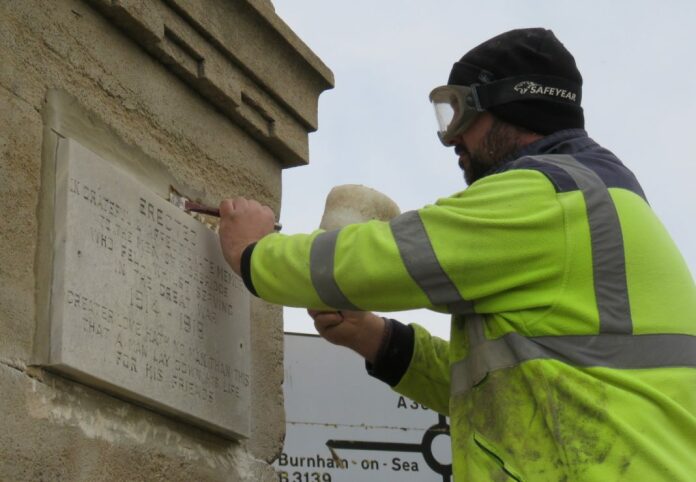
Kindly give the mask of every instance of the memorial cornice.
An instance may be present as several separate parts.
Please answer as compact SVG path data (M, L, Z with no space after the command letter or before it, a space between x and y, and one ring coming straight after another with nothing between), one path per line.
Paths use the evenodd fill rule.
M333 87L334 79L331 71L276 14L271 3L266 0L87 0L101 13L194 90L273 153L284 168L309 163L307 134L317 129L318 98L321 92Z

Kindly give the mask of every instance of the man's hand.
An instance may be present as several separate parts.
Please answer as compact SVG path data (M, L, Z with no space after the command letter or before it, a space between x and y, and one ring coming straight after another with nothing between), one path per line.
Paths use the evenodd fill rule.
M315 327L321 336L332 343L350 348L364 357L367 361L374 363L380 347L385 327L385 320L371 312L355 311L330 311L308 310L309 315L314 319Z
M240 198L226 199L222 201L219 207L220 213L219 235L223 255L231 267L237 274L241 275L240 265L242 253L246 247L274 231L275 216L272 210L256 201Z

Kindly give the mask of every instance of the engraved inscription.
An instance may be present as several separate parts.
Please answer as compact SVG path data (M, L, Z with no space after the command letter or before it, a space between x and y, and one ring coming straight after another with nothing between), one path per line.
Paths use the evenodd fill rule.
M132 177L72 140L62 140L58 151L55 217L56 247L52 301L51 365L77 378L97 379L96 385L228 435L243 436L248 433L248 407L250 398L249 355L249 297L241 281L226 264L220 251L216 234L185 213L154 194Z

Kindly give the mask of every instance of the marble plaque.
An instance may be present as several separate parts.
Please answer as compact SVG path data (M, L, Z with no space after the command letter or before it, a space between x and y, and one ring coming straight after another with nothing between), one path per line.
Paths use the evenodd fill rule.
M50 351L48 365L53 369L85 383L229 437L246 437L249 433L250 386L250 301L241 279L231 271L222 256L217 234L192 217L153 192L118 165L106 161L73 140L61 138L57 149L54 215L54 255L50 310Z

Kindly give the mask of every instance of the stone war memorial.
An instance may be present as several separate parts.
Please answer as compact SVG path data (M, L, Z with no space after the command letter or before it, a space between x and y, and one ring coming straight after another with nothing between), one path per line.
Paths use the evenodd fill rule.
M182 209L182 198L214 206L223 198L237 195L256 198L280 212L282 169L309 163L307 134L317 129L318 95L333 86L333 74L277 15L270 0L0 0L0 200L3 206L0 236L0 475L1 481L155 481L277 481L271 464L281 452L285 433L283 402L283 337L281 308L253 298L222 258L213 218Z

